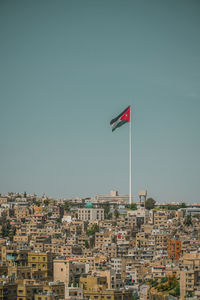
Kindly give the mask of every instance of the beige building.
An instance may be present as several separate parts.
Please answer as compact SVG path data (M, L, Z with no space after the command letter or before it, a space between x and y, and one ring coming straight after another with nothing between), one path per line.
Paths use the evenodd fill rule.
M166 227L168 219L168 217L165 212L163 212L157 211L159 212L154 212L154 225L161 229L164 229Z
M78 219L83 221L98 220L104 220L104 209L94 208L79 208L78 211Z
M53 263L54 267L54 281L58 281L63 282L68 285L71 284L75 284L79 283L79 280L82 275L87 271L86 269L86 265L83 263L77 261L61 259L54 259Z
M182 260L182 265L180 273L180 300L184 300L186 296L191 297L196 296L198 300L200 297L200 253L195 252L197 253L184 253Z
M28 207L20 206L15 206L14 209L14 214L17 219L18 220L22 220L20 219L25 218L28 217L30 214L29 209Z

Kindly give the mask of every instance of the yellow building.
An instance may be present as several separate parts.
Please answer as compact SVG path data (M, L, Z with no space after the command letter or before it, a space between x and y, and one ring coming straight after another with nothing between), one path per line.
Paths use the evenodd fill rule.
M50 283L43 286L43 292L46 293L52 293L57 296L59 300L65 298L65 284L61 282L60 283L56 282L50 282Z
M17 300L32 300L34 296L34 294L38 292L42 292L42 284L36 284L34 280L20 280L19 282L18 280L17 294ZM13 298L13 300L16 299L16 298Z
M49 292L43 292L41 293L36 293L34 296L34 300L64 300L64 298L57 298L59 297L54 294L55 293Z
M28 266L32 267L32 274L34 279L46 280L52 280L53 272L52 257L50 253L40 252L28 252Z
M94 276L87 275L80 278L80 284L83 288L84 290L91 291L103 289L107 289L108 285L107 281L107 277L105 276L98 276L94 277Z
M91 291L84 290L84 299L99 300L132 300L132 291L127 290L122 291L110 290L101 290L95 291L89 290Z
M8 276L13 276L14 274L15 278L20 279L32 279L32 268L29 266L23 266L11 265L13 266L8 266Z

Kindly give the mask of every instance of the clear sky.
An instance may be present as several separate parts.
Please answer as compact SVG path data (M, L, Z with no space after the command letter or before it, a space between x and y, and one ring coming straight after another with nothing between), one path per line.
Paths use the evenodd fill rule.
M128 167L129 163L128 124L121 127L112 133L109 121L131 104L133 123L133 194L137 195L138 190L147 188L148 194L158 201L175 201L198 202L200 182L200 0L194 0L69 0L0 0L0 190L1 194L9 191L35 193L40 195L44 192L52 197L91 196L98 194L107 194L112 188L122 193L128 193Z

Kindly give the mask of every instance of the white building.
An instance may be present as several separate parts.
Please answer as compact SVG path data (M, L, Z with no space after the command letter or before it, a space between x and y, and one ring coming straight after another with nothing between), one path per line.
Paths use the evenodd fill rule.
M83 221L98 220L104 220L104 209L92 208L79 208L78 211L78 219Z

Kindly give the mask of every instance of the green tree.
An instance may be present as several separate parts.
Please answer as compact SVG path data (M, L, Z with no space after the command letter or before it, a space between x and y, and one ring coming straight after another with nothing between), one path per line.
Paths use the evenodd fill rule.
M90 248L88 240L85 240L85 246L88 250L89 246Z
M184 220L184 224L187 226L191 226L192 224L192 220L191 215L187 215Z
M41 202L36 200L35 203L36 206L40 207L41 203Z
M137 210L137 206L136 203L133 203L128 207L132 210Z
M8 237L10 232L11 228L10 222L6 222L6 223L2 225L2 235L3 239L4 237Z
M70 206L69 202L64 202L64 206L63 204L64 210L69 212L70 210Z
M61 218L57 218L56 220L58 224L61 224Z
M148 198L145 202L145 208L149 210L153 209L155 206L156 201L152 198Z
M118 215L120 215L118 210L116 208L114 211L114 215L116 219L120 216Z
M187 294L187 296L188 298L193 297L194 293L192 291L188 291Z
M87 231L86 234L89 236L94 236L96 232L99 232L99 226L97 224L93 224Z
M164 283L168 281L168 277L162 277L161 279L161 283Z
M44 202L45 206L48 206L50 202L48 199L45 199Z
M109 218L110 210L110 205L109 204L105 204L103 207L104 209L104 213L105 219L108 219Z

